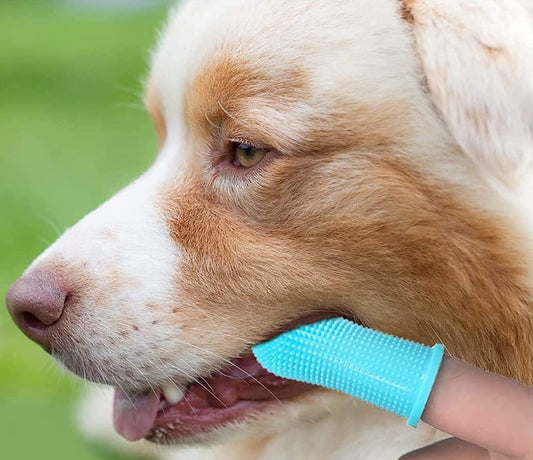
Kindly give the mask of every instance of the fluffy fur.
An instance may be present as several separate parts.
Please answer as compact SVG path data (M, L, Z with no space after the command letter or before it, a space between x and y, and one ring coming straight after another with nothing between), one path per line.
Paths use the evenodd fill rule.
M139 390L173 381L177 386L222 365L294 318L320 310L342 310L374 328L426 343L443 342L450 353L483 368L532 384L533 377L532 188L533 123L532 24L526 2L373 0L313 2L294 0L187 1L172 13L153 58L146 99L157 130L161 149L153 166L140 178L74 226L36 261L29 270L53 268L69 280L73 295L64 315L58 358L75 371L100 382ZM246 426L210 435L213 447L182 449L164 454L174 458L390 458L440 437L427 426L413 431L401 421L337 394L317 390ZM272 150L259 166L249 170L236 169L226 162L229 141L245 141ZM99 424L84 416L86 432L100 433Z

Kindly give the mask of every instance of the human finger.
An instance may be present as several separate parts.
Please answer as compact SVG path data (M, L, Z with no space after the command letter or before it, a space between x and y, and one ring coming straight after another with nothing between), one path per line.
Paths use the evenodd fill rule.
M474 367L463 361L445 355L438 375L422 416L424 421L443 431L475 445L482 447L491 452L497 452L509 457L524 458L533 457L533 390L515 381Z

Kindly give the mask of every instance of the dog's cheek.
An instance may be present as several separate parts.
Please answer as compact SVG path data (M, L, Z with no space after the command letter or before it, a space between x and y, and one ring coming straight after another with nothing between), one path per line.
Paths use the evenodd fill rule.
M385 157L376 153L342 152L329 157L286 161L276 169L279 175L248 195L247 216L260 231L262 245L276 247L287 263L286 267L278 260L268 260L269 265L280 272L292 263L291 290L286 297L294 303L293 310L280 299L275 300L292 312L302 312L312 304L320 308L348 307L357 317L370 326L408 338L429 343L444 341L450 352L487 369L529 381L528 367L533 357L527 345L515 350L522 337L532 336L531 291L527 285L527 266L514 231L502 221L470 205L457 188L423 174L423 166L408 161L407 154ZM266 273L264 278L270 281L273 275Z
M179 298L174 309L175 321L180 323L187 338L212 348L214 344L219 344L218 351L230 356L241 351L244 345L253 343L262 338L289 318L297 316L317 306L310 299L325 291L324 279L315 271L313 257L300 249L299 245L280 235L269 233L267 228L247 218L235 207L231 208L212 198L199 183L190 187L166 191L161 204L164 208L170 235L183 255L175 281ZM200 329L206 333L194 336L194 331Z

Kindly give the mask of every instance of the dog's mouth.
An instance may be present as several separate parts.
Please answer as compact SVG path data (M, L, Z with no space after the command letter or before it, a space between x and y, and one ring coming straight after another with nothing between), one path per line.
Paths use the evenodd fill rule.
M198 380L189 385L184 391L165 389L152 390L132 396L116 390L114 408L114 419L115 429L128 440L137 440L145 437L154 442L166 443L197 436L217 429L229 423L241 422L257 413L262 412L283 399L292 397L309 390L313 386L277 377L267 371L250 354L231 362L227 367L208 378Z
M116 431L128 440L133 441L145 438L154 442L166 444L193 439L231 424L238 424L275 410L283 406L283 400L294 398L311 390L315 386L275 376L261 366L251 352L230 361L228 365L209 377L196 380L184 389L171 386L135 394L127 394L119 390L115 391L114 412L114 423ZM339 315L319 313L311 315L290 324L282 330L287 330L300 325ZM273 337L282 331L272 333Z

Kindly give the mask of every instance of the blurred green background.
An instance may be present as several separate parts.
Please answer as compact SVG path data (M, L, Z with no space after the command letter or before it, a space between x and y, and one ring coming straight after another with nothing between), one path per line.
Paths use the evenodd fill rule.
M149 53L165 17L169 4L148 0L134 8L105 3L23 0L0 0L0 298L0 455L1 460L52 459L70 459L83 460L123 458L100 447L84 443L73 421L74 404L84 384L56 368L48 355L22 335L11 322L2 303L7 289L29 263L65 229L144 170L154 158L156 143L150 122L141 104L142 80L148 69Z

